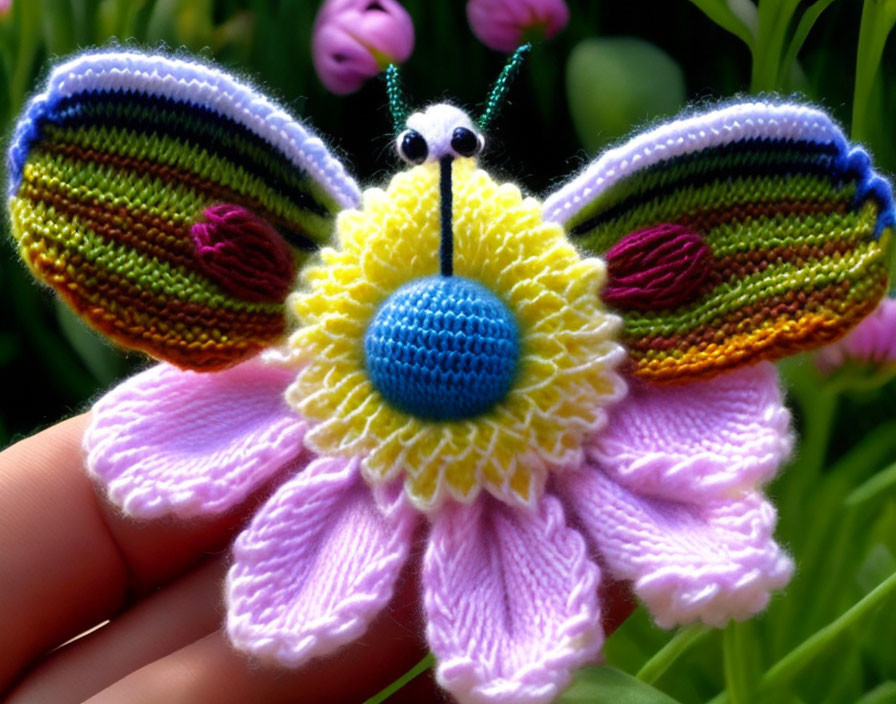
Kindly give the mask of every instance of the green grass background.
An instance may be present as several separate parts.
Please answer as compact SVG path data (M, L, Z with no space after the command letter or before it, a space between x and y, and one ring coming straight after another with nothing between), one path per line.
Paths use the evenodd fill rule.
M888 370L849 368L832 378L819 377L809 356L782 363L801 440L794 460L768 488L781 513L778 536L796 558L797 576L760 618L716 632L697 626L670 633L657 628L641 608L606 643L607 666L583 669L561 701L624 704L673 702L896 703L896 403ZM869 146L882 172L896 171L896 48L885 43L896 18L894 0L761 0L757 9L749 0L571 0L571 24L554 40L537 46L491 136L485 167L541 195L583 163L591 149L616 137L615 127L584 115L574 127L567 96L567 59L579 41L632 36L666 52L671 70L680 69L687 101L701 102L749 92L796 93L829 109L856 139ZM318 2L305 0L13 0L13 13L0 19L0 135L8 140L15 116L53 59L90 46L124 43L196 51L250 77L326 136L363 183L381 183L398 167L390 148L390 125L382 84L373 80L354 96L336 97L323 90L310 63L310 33ZM4 233L0 251L0 447L83 408L104 389L147 362L106 345L32 281ZM402 75L415 105L448 97L469 108L480 104L505 58L481 45L468 30L461 0L406 0L417 30L416 48ZM621 79L607 84L605 75L576 74L575 85L597 90L626 128L656 120L670 110L668 91L649 85L650 67L606 44L606 60L620 62Z

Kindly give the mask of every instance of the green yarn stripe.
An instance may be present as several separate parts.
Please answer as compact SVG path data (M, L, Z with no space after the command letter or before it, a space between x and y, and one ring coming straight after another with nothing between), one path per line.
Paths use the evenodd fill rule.
M263 165L266 172L296 188L310 197L333 216L342 208L307 174L302 171L269 145L260 146L245 138L237 132L222 128L216 121L194 113L190 106L169 104L158 100L149 99L148 104L136 98L131 102L121 102L108 95L90 94L78 102L78 109L86 122L93 125L114 124L126 124L131 129L153 138L163 134L173 136L188 134L213 143L221 155L226 155L234 163L240 163L248 159ZM183 143L189 141L184 137L179 137ZM86 129L82 124L74 129Z
M832 158L828 151L806 152L805 148L798 148L791 143L784 143L775 151L755 151L743 150L734 152L719 150L711 150L684 155L671 160L662 161L642 170L619 182L601 194L566 224L571 231L600 213L620 204L626 199L657 189L682 184L688 179L712 174L714 180L723 181L738 177L745 173L760 176L769 170L796 165L791 176L801 174L810 169L817 171L827 165ZM771 177L781 177L771 174L765 174Z
M850 184L840 187L821 177L801 175L788 178L751 176L733 179L723 183L716 182L705 186L681 188L660 199L649 201L613 220L600 225L585 235L574 238L577 244L593 252L599 253L607 251L621 236L661 222L680 222L687 218L696 218L707 211L718 208L734 211L738 208L768 203L791 201L820 204L851 203L855 194L855 184Z
M173 217L187 217L185 222L193 222L207 205L226 200L258 202L262 208L260 215L269 217L275 226L280 221L291 229L304 234L320 244L328 241L332 230L332 219L305 210L229 162L171 140L136 136L95 128L91 130L76 131L76 135L51 133L41 147L37 148L29 163L38 166L46 164L48 169L60 169L55 175L78 178L85 183L91 183L96 197L104 198L104 190L117 197L132 194L131 188L139 188L139 197L130 202L139 209L143 203L158 204ZM161 178L138 168L125 168L59 152L57 148L69 145L80 147L88 153L108 154L172 167L196 176L194 185L189 185L173 177ZM177 192L176 200L160 202L146 191L145 184L152 180L152 189ZM217 195L219 185L233 190L235 195ZM190 213L184 213L182 207L187 207Z
M194 174L209 184L220 184L260 201L268 210L294 222L320 243L325 241L332 225L330 218L321 216L303 209L277 190L230 160L210 153L206 150L165 136L149 136L125 130L112 130L100 127L84 129L62 129L49 126L45 128L46 136L45 144L73 145L92 150L169 166Z
M753 219L750 224L749 236L745 235L744 221L734 221L716 226L705 234L716 258L761 249L796 247L801 245L820 246L830 242L860 243L868 237L869 228L873 228L876 212L872 206L868 215L853 211L826 213L812 213L802 216L765 216Z
M161 297L173 298L194 304L235 311L276 313L282 309L281 304L247 302L223 293L219 287L199 272L138 253L132 248L108 241L88 227L78 218L70 219L40 203L36 203L29 198L30 186L24 186L17 207L31 207L35 219L31 227L30 237L41 237L54 244L57 248L82 257L96 267L121 277L140 289Z
M785 295L799 285L800 290L810 291L845 281L854 281L854 286L851 290L851 300L864 300L867 267L875 262L884 262L881 253L872 243L857 249L841 258L827 258L808 263L771 265L759 273L718 286L710 297L693 306L678 311L628 312L625 321L625 333L632 337L681 334L708 324L713 321L728 316L748 303L754 305L776 297ZM847 267L863 271L863 277L850 276Z

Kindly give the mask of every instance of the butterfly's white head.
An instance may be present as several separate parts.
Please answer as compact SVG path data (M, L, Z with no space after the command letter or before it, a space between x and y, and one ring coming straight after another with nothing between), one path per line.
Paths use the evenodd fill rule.
M400 157L408 163L413 165L437 161L445 157L472 157L481 152L485 143L484 137L467 113L450 104L441 103L430 106L423 111L414 113L407 118L405 130L400 133L396 139L396 148Z

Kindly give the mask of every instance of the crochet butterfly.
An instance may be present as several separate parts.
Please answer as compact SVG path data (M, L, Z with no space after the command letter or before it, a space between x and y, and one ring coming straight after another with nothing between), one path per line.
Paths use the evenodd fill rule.
M258 91L207 63L127 50L83 54L58 66L23 113L9 150L9 203L15 239L28 266L92 326L118 343L163 361L120 385L97 403L85 442L89 469L123 511L137 517L206 515L228 510L277 473L286 477L235 542L227 584L228 634L237 648L256 656L296 666L358 637L389 600L415 534L427 535L419 586L439 682L463 702L543 702L555 698L576 668L598 656L603 638L598 588L602 573L628 582L662 627L700 620L716 626L757 613L790 577L793 563L772 539L776 513L760 490L792 449L789 422L772 360L832 342L869 314L887 289L887 253L895 214L890 187L823 111L774 101L730 103L650 129L600 156L542 203L478 168L484 129L461 110L443 103L401 119L396 151L409 164L384 187L362 191L320 139Z

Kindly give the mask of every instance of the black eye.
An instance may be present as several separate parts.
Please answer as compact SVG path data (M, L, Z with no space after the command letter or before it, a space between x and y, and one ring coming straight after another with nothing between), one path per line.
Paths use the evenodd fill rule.
M405 160L413 164L420 164L425 161L428 155L428 149L426 141L421 134L413 130L406 131L401 139L399 150L400 156Z
M459 156L469 157L478 153L480 146L479 140L475 133L469 129L462 127L458 127L453 132L451 140L451 147Z

